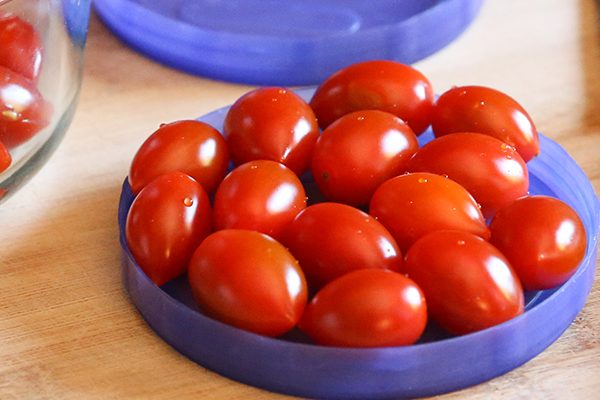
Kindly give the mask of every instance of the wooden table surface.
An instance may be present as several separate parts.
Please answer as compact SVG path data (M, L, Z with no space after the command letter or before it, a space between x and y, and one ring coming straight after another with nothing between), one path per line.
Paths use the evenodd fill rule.
M57 153L34 179L0 208L0 399L127 399L131 398L274 399L286 397L237 383L198 366L172 349L151 331L130 302L120 282L120 258L116 214L120 186L136 148L160 123L197 116L232 102L251 87L192 77L152 62L122 45L96 18L92 18L81 98L76 117ZM454 43L416 66L430 78L438 93L456 84L480 84L498 88L518 99L529 111L540 130L561 144L587 173L598 193L600 189L600 46L598 3L592 0L488 0L476 22ZM600 288L596 283L584 309L561 338L540 355L516 370L489 382L441 397L448 399L576 398L581 399L600 399Z

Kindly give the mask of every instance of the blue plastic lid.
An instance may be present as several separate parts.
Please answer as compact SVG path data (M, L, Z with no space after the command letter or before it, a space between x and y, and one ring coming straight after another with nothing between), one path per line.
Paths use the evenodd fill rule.
M122 269L124 285L131 299L152 329L171 346L197 363L232 379L273 391L304 397L335 399L395 399L431 396L478 384L510 371L536 356L556 340L570 324L584 305L594 280L600 230L600 202L591 183L576 162L555 142L540 134L541 154L528 163L531 193L548 195L561 199L574 208L584 223L588 239L586 254L575 274L560 287L550 290L526 293L526 313L504 323L469 335L453 337L430 324L418 344L407 346L357 349L319 346L312 343L298 331L293 331L281 338L269 338L238 329L207 317L197 308L185 275L158 288L136 263L127 246L125 235L126 217L134 196L125 178L119 206L118 218L123 259ZM228 106L199 118L221 131ZM420 146L433 139L433 132L429 129L419 137ZM314 89L302 89L297 92L306 100L312 96ZM310 183L305 181L309 197L313 195Z
M305 85L319 83L335 71L352 63L373 59L389 59L411 64L441 49L463 32L477 14L484 0L381 0L374 2L359 0L226 0L103 0L94 2L96 11L110 29L129 45L156 60L191 73L224 80L256 84L281 85Z

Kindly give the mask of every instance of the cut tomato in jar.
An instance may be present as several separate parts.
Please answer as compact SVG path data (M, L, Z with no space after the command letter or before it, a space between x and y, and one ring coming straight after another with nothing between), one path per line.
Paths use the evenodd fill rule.
M45 127L49 124L52 114L52 107L50 103L46 102L36 88L33 82L18 74L4 67L0 66L0 141L9 149L13 148L27 141Z
M0 66L3 66L28 79L35 81L39 74L42 61L42 45L40 37L33 26L19 17L11 14L0 15Z

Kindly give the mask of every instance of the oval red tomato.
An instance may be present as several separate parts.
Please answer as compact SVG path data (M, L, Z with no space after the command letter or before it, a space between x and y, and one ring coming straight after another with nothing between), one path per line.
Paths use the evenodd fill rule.
M379 185L388 179L406 172L410 158L418 148L417 138L409 127L399 118L389 113L376 110L363 110L344 115L329 126L317 141L312 160L312 172L318 187L327 199L355 206L366 205Z
M377 221L372 217L357 209L346 205L335 203L320 203L311 206L300 212L285 231L283 242L299 261L309 283L313 288L317 288L344 274L357 269L376 268L398 271L403 263L402 255L395 241L389 232Z
M434 108L432 119L432 127L436 137L458 132L476 132L492 136L516 148L523 159L527 162L539 153L539 140L537 131L531 118L524 108L508 95L494 89L480 86L463 86L450 89L439 97Z
M408 276L416 282L423 291L427 302L430 317L449 332L456 334L464 334L484 329L499 324L523 313L524 309L524 297L521 285L509 262L498 249L479 237L467 232L455 231L436 231L420 238L409 250L406 256L405 270Z
M284 229L306 205L306 195L302 184L297 176L289 169L283 165L274 161L266 160L251 161L236 168L227 175L217 190L214 198L213 221L216 230L234 228L255 230L269 235L278 238Z
M10 154L2 142L0 142L0 173L1 173L8 169L12 162L12 158Z
M427 319L427 309L422 292L413 281L398 273L379 269L366 269L351 272L329 283L318 292L308 305L299 325L300 329L319 344L346 347L375 347L408 345L417 341L423 332Z
M376 60L357 63L338 71L325 80L317 89L310 102L311 106L315 112L320 126L324 129L340 117L354 111L373 109L389 112L403 119L411 128L415 134L420 135L430 124L434 97L433 90L429 81L423 74L411 67L394 61Z
M483 214L487 216L493 215L497 210L509 204L516 199L527 194L529 187L529 177L526 164L514 148L495 138L486 135L475 133L455 133L440 137L428 143L416 152L410 161L409 168L411 172L429 172L446 176L460 184L470 193L481 206Z
M314 113L307 103L292 91L282 88L270 87L257 89L246 94L236 101L230 108L225 118L224 125L224 132L234 164L239 165L252 160L265 159L276 161L285 165L297 174L301 174L308 168L314 146L319 134L317 122Z
M420 237L433 231L448 229L455 229L473 233L486 239L489 238L489 232L482 214L475 200L462 186L448 178L429 173L410 173L393 178L385 182L377 190L370 201L370 213L389 230L402 251L406 252L410 245Z
M162 125L159 129L149 136L138 150L131 165L129 176L129 182L133 192L138 193L145 185L158 176L167 172L178 171L188 174L198 182L209 194L214 192L226 174L229 161L227 146L224 139L216 129L205 123L193 120L184 120Z
M546 196L528 196L517 200L497 213L491 223L492 243L501 250L508 259L527 290L542 290L555 287L563 283L573 275L585 255L587 243L585 228L576 212L569 206L560 200Z
M179 172L172 172L160 176L148 184L137 196L130 207L126 222L126 237L128 246L136 261L153 282L160 286L185 272L188 263L194 251L199 244L210 232L211 211L208 196L200 184L187 175Z
M269 336L278 336L292 329L300 318L307 301L307 291L305 279L296 259L278 242L266 235L253 231L235 229L218 231L207 237L198 248L191 259L188 276L194 296L202 309L209 315L221 321L246 330Z
M17 16L10 14L0 15L0 65L5 67L23 76L28 79L34 80L38 77L41 65L42 57L42 50L41 39L32 25Z
M4 67L0 66L0 140L6 147L10 149L25 142L49 124L52 112L52 106L44 100L42 96L31 81L16 73Z

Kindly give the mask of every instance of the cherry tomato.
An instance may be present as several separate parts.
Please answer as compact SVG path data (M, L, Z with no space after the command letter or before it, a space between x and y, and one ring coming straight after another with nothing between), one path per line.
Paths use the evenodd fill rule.
M418 148L417 138L409 127L399 118L389 113L376 110L365 110L344 115L328 127L317 141L312 159L312 170L315 181L321 191L327 199L355 206L366 205L379 185L388 179L406 172L410 158Z
M423 293L413 281L400 274L390 271L378 269L364 269L351 272L329 283L319 291L308 305L298 327L319 344L344 347L375 347L408 345L417 341L423 332L427 321L427 309Z
M585 255L587 242L585 229L577 213L569 206L560 200L546 196L528 196L517 200L497 213L491 223L492 243L501 250L511 263L526 290L541 290L555 287L567 281L574 273Z
M213 223L216 230L232 228L256 230L278 239L284 229L306 205L306 195L302 184L297 176L289 169L283 165L274 161L266 160L251 161L236 168L227 175L217 190L214 200Z
M42 47L40 38L33 26L27 22L16 16L10 14L0 15L0 65L5 67L23 76L28 79L36 80L39 74L42 58Z
M44 100L31 81L16 73L4 67L0 66L0 140L6 147L10 149L28 140L42 129L49 124L52 112L52 106Z
M158 176L167 172L178 171L186 173L199 182L209 194L214 192L226 174L229 160L227 146L224 139L217 130L205 123L192 120L185 120L163 125L146 140L139 149L134 158L130 169L129 182L134 193L138 193L145 185Z
M429 173L411 173L392 178L381 185L372 197L370 205L370 214L379 220L391 233L396 240L402 252L406 252L410 245L420 237L435 230L455 229L470 232L486 239L489 239L489 232L482 214L475 200L462 186L448 178Z
M537 131L531 118L522 106L506 94L491 88L476 86L463 86L450 89L439 97L433 111L432 127L436 137L457 132L476 132L492 136L516 148L520 155L526 162L539 154L539 140Z
M403 262L402 255L390 233L382 225L369 215L355 208L346 205L335 203L320 203L311 206L300 212L286 230L282 241L299 261L310 285L315 288L321 287L326 283L346 273L357 269L376 268L387 269L398 271Z
M524 309L524 299L523 290L519 281L508 261L499 250L481 238L470 233L459 231L435 231L417 240L407 253L405 267L407 274L422 289L426 299L430 318L434 320L443 328L454 334L465 334L484 329L499 324L523 313Z
M1 141L0 144L0 173L4 172L7 168L8 169L12 162L12 158L10 154Z
M340 117L350 112L368 109L375 109L392 113L405 121L418 136L430 125L434 97L433 90L430 83L426 77L418 71L407 65L392 61L377 60L363 62L352 65L335 73L319 86L310 103L317 117L320 126L324 129Z
M318 125L314 113L305 101L293 92L283 88L272 87L256 89L244 95L233 104L226 115L224 123L224 132L234 164L238 165L252 160L267 159L280 162L299 175L308 168L314 146L319 134Z
M194 296L202 309L209 315L221 321L246 330L269 336L278 336L292 329L300 318L307 302L307 291L305 279L297 261L285 247L270 237L255 231L228 229L213 233L202 242L191 259L188 276Z
M194 251L199 244L210 232L210 205L208 197L202 186L192 178L180 172L171 172L158 177L141 190L130 207L126 223L126 237L129 248L135 259L142 269L157 285L161 285L185 272L188 263Z
M419 171L445 175L465 187L481 206L484 215L489 216L518 198L527 194L529 186L529 178L526 164L514 148L495 138L486 135L474 133L456 133L440 137L428 143L416 152L410 162L409 170L415 172Z

